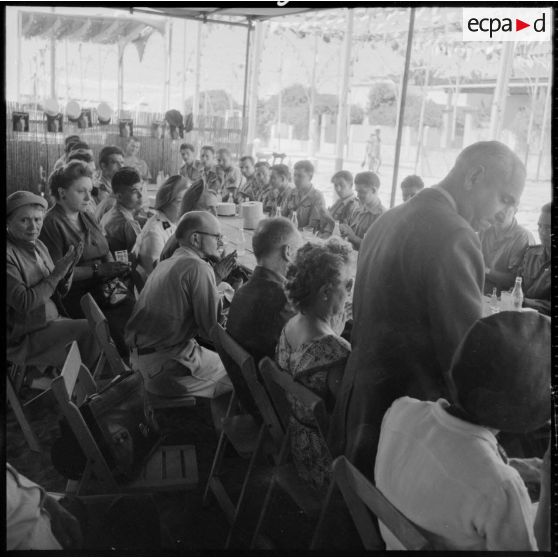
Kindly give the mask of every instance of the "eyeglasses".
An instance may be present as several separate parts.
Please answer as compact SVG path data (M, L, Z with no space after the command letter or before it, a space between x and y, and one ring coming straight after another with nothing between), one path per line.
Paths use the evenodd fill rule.
M218 243L223 243L223 235L219 233L218 234L214 233L210 233L202 231L193 231L196 233L209 236L216 238Z

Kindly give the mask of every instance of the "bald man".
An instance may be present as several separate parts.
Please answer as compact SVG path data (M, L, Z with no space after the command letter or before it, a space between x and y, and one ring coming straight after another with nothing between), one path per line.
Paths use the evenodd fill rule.
M177 226L176 235L179 247L169 259L159 263L149 277L138 299L126 328L126 342L131 348L131 363L133 368L140 370L144 378L147 391L163 397L173 397L185 395L213 398L232 390L232 386L221 361L216 353L200 346L193 337L199 334L208 339L211 328L217 323L219 307L219 296L216 288L215 275L211 265L204 260L208 258L219 258L222 245L222 238L219 221L208 212L193 211L186 214Z
M525 168L516 155L500 142L480 142L463 149L450 173L437 185L423 190L403 204L387 212L373 224L360 247L353 303L354 322L351 342L352 348L334 411L330 429L330 447L334 456L345 454L363 473L372 479L377 445L383 415L396 398L407 395L422 400L435 400L441 397L449 397L445 377L456 347L467 330L481 315L481 297L484 279L484 265L477 232L490 225L497 213L518 203L525 184Z

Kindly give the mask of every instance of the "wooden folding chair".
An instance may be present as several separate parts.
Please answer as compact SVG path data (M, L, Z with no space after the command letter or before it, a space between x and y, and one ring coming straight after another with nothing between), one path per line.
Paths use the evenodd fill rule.
M275 437L283 435L282 427L275 413L271 402L264 387L258 378L256 367L253 357L232 338L220 324L215 324L210 333L214 345L224 364L235 391L222 425L222 429L204 493L204 504L211 490L231 525L225 547L228 548L232 540L233 533L243 509L247 488L259 456L264 453L278 459L279 446L273 446L273 437L268 433L273 432ZM227 442L231 444L240 455L250 459L236 506L232 502L219 478L223 457ZM234 414L237 402L241 404L242 412Z
M107 362L114 376L130 370L121 357L111 336L107 319L89 292L81 298L80 303L82 309L88 321L90 327L101 349L101 355L96 365L93 377L96 380ZM185 396L174 398L166 398L160 397L154 394L148 393L149 399L152 407L157 410L166 408L187 407L192 407L196 405L195 397L191 396Z
M22 364L9 363L8 371L6 379L6 394L7 400L11 407L23 433L30 450L40 453L41 451L38 439L25 413L25 409L43 397L50 389L49 384L50 380L47 378L39 378L43 383L48 382L39 388L42 392L23 404L19 396L22 387L26 376L26 366ZM30 387L35 387L32 383Z
M78 408L89 395L97 391L97 387L87 367L82 363L77 343L73 342L60 376L52 381L52 391L86 458L86 466L80 481L69 481L65 492L76 495L89 494L124 493L138 491L151 492L192 489L197 486L198 477L195 446L189 445L160 447L152 456L144 467L136 480L123 485L116 480L105 459L91 431Z
M345 456L340 456L333 462L333 479L310 548L316 550L321 539L323 523L333 491L337 485L340 490L366 550L384 550L384 543L371 514L386 526L408 551L418 551L433 550L433 546L422 531L390 503L385 497L363 474L347 460Z
M288 400L288 396L298 401L306 410L310 412L316 424L323 443L327 446L325 437L328 421L324 403L320 397L300 383L295 381L291 375L279 369L271 359L265 357L259 364L260 371L268 392L271 396L276 410L283 426L283 433L281 437L281 448L278 462L274 468L271 480L251 543L250 548L254 548L262 526L276 486L280 487L307 516L311 518L319 515L325 496L325 491L317 489L299 477L294 464L290 458L290 435L289 420L292 408Z
M14 376L17 376L17 370L14 370L18 365L12 363L11 368L13 372L9 371L6 380L6 388L7 402L10 404L22 431L26 441L29 447L32 451L40 453L41 451L39 442L24 411L24 406L21 402L13 382Z

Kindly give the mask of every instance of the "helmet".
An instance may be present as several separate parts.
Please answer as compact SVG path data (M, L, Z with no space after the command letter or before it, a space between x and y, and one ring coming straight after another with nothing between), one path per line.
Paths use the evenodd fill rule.
M517 433L531 432L544 425L550 418L551 412L550 393L551 387L550 364L550 319L534 311L519 312L513 311L499 313L476 321L468 331L454 355L449 373L449 385L453 403L478 424L506 432Z

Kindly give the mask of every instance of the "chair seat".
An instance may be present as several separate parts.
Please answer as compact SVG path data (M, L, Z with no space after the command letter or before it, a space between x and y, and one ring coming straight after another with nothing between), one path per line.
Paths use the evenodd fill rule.
M190 490L196 488L199 481L195 445L178 445L176 446L162 446L153 454L136 479L128 483L118 485L118 493L143 492L159 492L175 490ZM92 483L80 491L79 495L106 494L106 487ZM77 494L80 482L69 480L66 486L66 494Z
M310 518L318 516L321 510L324 499L325 492L315 489L306 481L299 476L293 463L289 463L275 467L275 480L280 487L286 492L298 506Z

